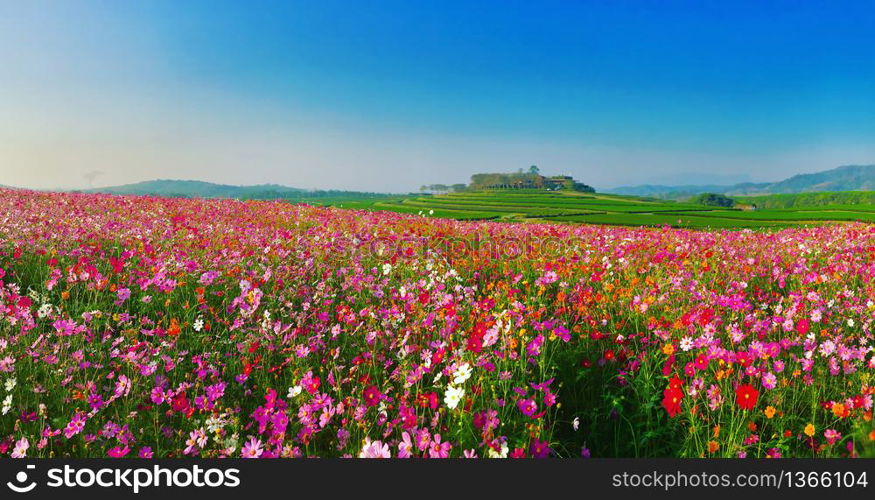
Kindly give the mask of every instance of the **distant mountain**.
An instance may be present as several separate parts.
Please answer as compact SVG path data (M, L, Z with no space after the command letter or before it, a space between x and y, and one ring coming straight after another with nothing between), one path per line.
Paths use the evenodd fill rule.
M247 186L239 186L189 180L166 180L160 179L116 186L82 190L83 192L116 194L121 195L149 195L175 197L228 198L249 198L258 193L270 193L277 197L307 192L303 189L273 184L267 184Z
M683 172L667 174L652 175L648 177L642 177L642 184L671 186L678 185L718 185L722 186L739 184L740 183L751 182L751 176L748 174L717 174L704 171L706 172Z
M694 184L672 185L653 185L649 184L632 186L627 186L600 190L600 192L623 195L644 196L662 198L690 197L702 193L724 193L728 190L736 186L747 186L751 188L762 187L768 186L768 183L761 184L746 183L734 185L718 185L710 184L698 185Z
M382 193L336 190L310 190L274 184L266 184L242 186L230 185L188 180L160 180L155 180L117 186L80 190L78 192L124 195L147 195L167 197L206 198L232 198L246 200L285 200L293 202L316 203L322 204L338 202L351 199L360 200L386 197L390 195Z
M705 192L734 195L784 194L829 191L875 191L875 165L848 165L825 171L808 174L799 174L777 182L769 183L754 183L748 182L729 185L648 185L626 186L602 190L602 192L616 194L646 196L667 199L685 199Z
M831 170L809 174L799 174L779 182L773 183L767 188L769 194L796 193L826 191L875 191L875 165L868 165L862 166L853 165L839 167ZM746 193L730 193L734 194L748 194Z

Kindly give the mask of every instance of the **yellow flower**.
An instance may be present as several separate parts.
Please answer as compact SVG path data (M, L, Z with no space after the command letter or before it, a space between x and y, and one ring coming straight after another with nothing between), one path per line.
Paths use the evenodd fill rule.
M834 403L832 407L832 413L837 417L841 418L844 416L845 410L845 405L842 403Z
M808 436L809 437L813 437L815 433L815 426L809 422L804 429L804 434Z
M772 419L776 413L776 409L772 406L767 406L765 410L764 409L764 413L767 418L768 419Z
M663 353L668 356L672 355L675 351L674 345L670 343L666 343L662 349Z

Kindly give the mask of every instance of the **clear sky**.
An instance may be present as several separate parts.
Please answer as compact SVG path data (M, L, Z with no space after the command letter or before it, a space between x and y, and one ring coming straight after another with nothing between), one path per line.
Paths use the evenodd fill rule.
M159 178L194 179L237 184L277 183L300 187L407 192L423 184L464 182L477 171L511 171L537 163L545 173L568 173L598 188L649 182L767 180L854 163L875 163L875 1L542 1L364 1L36 1L0 0L0 184L47 188L102 186Z

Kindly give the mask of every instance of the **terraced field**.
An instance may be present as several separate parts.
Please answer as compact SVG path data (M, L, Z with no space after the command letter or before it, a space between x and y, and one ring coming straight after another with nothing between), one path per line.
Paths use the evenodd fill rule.
M707 229L779 228L823 223L860 221L875 222L875 207L868 205L844 205L756 210L729 209L720 207L710 207L693 203L668 202L652 199L613 195L533 191L517 191L471 192L430 196L392 197L377 199L317 203L345 208L417 214L427 217L466 220L500 220L505 221L579 223L632 226L665 226Z

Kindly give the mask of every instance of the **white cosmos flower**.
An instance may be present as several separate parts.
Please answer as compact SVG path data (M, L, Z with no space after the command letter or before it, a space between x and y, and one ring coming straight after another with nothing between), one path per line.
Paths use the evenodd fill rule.
M693 342L691 338L689 336L685 336L680 342L680 346L681 350L685 352L690 350L693 346Z
M224 427L227 422L221 417L217 416L211 416L206 420L205 424L208 432L212 433L216 433Z
M472 373L471 367L468 363L464 363L455 370L453 377L453 384L460 386L464 384L470 377Z
M458 405L465 393L464 388L458 388L452 385L449 385L446 391L444 401L449 409L455 409Z
M52 311L53 306L51 304L47 303L42 305L41 306L37 312L37 316L41 319L47 317Z
M501 450L497 451L490 447L488 453L489 458L506 458L509 452L509 448L506 442L501 442Z

